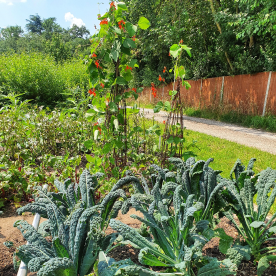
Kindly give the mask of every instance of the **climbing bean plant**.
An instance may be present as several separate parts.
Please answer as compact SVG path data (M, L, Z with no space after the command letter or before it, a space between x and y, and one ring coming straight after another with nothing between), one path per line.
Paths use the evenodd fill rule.
M112 152L116 165L126 165L126 154L128 146L127 139L127 110L121 106L125 107L127 98L133 97L137 99L138 93L142 92L142 88L135 88L129 89L129 83L133 77L132 73L138 65L137 59L133 58L136 47L136 35L138 28L142 29L147 29L150 25L149 21L144 17L140 17L137 25L132 24L126 20L127 6L123 3L111 2L109 11L103 15L99 15L100 25L100 31L91 40L91 55L89 56L88 69L90 75L89 79L90 87L89 94L91 95L92 107L89 111L91 119L103 116L103 120L97 122L94 136L95 140L105 135L111 138L109 142L108 152Z

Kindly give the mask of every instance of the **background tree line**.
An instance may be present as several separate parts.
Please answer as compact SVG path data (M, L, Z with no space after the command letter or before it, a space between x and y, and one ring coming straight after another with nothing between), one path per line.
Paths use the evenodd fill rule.
M54 57L57 63L76 57L83 57L87 54L89 54L89 48L90 44L89 40L90 32L85 26L78 27L77 25L73 25L70 29L65 29L56 23L56 17L51 17L43 20L38 14L30 16L25 27L27 31L26 34L21 26L10 26L0 29L0 54L10 52L8 53L16 52L14 53L29 52L38 52L48 54Z

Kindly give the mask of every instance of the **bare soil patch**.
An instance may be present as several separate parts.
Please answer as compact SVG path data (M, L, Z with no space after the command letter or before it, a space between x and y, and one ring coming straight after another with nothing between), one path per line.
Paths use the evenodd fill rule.
M15 247L19 247L21 245L26 244L26 240L23 237L20 231L15 227L13 227L14 222L18 220L25 220L32 225L34 215L33 216L30 212L23 216L21 216L16 213L16 207L12 204L6 204L5 209L3 214L0 218L0 276L13 276L17 274L13 266L13 252L16 250L13 248L8 248L2 244L6 241L11 241L14 243ZM33 273L29 273L28 276L34 275ZM27 202L21 204L23 205L27 204ZM41 222L44 221L42 217Z

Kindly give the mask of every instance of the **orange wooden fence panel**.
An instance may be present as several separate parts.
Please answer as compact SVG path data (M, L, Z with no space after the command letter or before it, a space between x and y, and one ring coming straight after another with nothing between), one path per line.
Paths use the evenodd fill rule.
M262 73L232 76L220 77L197 80L187 80L192 87L188 90L181 86L181 96L183 104L186 106L197 108L205 108L214 109L220 106L226 111L230 111L232 110L243 114L262 115L266 94L269 75L270 72L262 72ZM147 103L156 103L161 100L163 101L170 100L169 91L173 89L173 83L166 86L161 86L157 88L157 99L152 96L150 87L146 87L138 99ZM266 114L271 114L276 115L276 72L271 72L271 80L267 97ZM224 85L222 86L224 79Z

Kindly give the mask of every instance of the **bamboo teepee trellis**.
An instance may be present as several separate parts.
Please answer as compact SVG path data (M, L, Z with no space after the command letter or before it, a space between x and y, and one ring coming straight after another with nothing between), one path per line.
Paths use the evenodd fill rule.
M181 102L180 91L181 79L177 77L176 86L176 90L177 92L172 100L171 109L166 122L165 129L162 139L162 146L161 151L162 163L164 163L168 156L182 157L183 151L183 143L184 145L183 136L184 129L183 114L183 106Z

